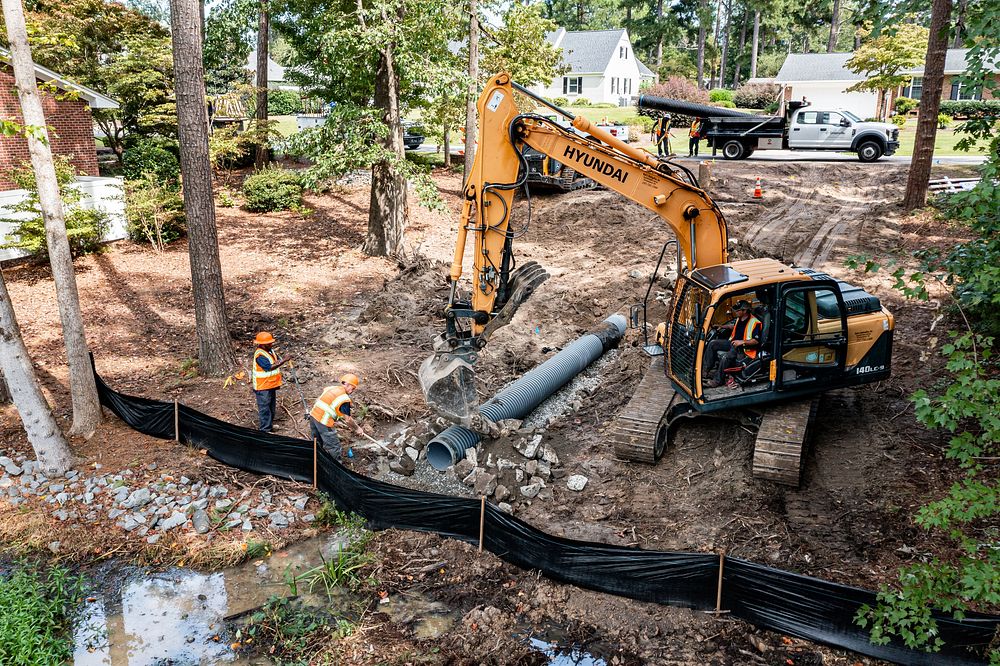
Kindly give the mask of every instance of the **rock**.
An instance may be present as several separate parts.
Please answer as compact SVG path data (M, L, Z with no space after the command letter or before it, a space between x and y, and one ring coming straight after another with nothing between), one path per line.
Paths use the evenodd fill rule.
M79 474L80 473L76 470L70 469L72 470L67 471L66 474L66 478L72 480L76 478Z
M220 512L225 511L233 504L233 500L225 499L223 500L217 500L214 505L216 511Z
M300 497L293 502L293 506L298 510L304 510L308 502L309 497Z
M124 514L126 510L116 508L109 511L108 516L109 519L113 520Z
M543 448L540 456L542 460L551 465L559 465L559 459L555 451L551 447L547 446Z
M125 530L130 532L136 529L141 523L135 519L132 515L125 516L120 522L116 523Z
M476 465L467 458L466 458L456 463L453 468L457 479L463 479L466 477L475 469Z
M567 480L567 489L578 492L583 490L589 480L586 476L580 475L572 475Z
M250 513L253 517L259 518L268 516L271 512L266 508L262 506L251 510Z
M643 279L643 272L637 269L632 269L628 274L629 277L633 279Z
M551 468L550 473L551 471L551 479L559 479L564 478L567 474L566 468Z
M497 487L496 475L485 471L486 470L481 470L477 475L474 484L474 490L479 495L490 496Z
M253 527L251 521L248 519L242 521L242 530L245 531L252 531Z
M226 529L231 530L238 526L242 525L244 519L240 518L236 518L231 520L225 524Z
M529 480L529 484L533 485L537 485L541 488L545 488L545 484L544 480L537 476L532 476Z
M0 478L0 489L4 489L12 487L15 483L14 480L7 476L3 476L5 477Z
M520 483L525 479L525 471L521 468L517 468L513 471L515 471L515 482Z
M49 543L47 547L52 553L57 554L60 552L61 545L60 541L56 540Z
M157 534L153 534L146 537L147 544L148 543L152 545L155 544L160 540L161 535Z
M513 514L513 509L512 505L506 502L500 502L497 506L499 510L500 510L508 514Z
M157 469L157 464L154 462L147 464L147 468L152 471Z
M279 511L275 511L269 515L271 527L280 528L287 527L289 524L287 517Z
M462 483L467 486L472 487L475 483L475 481L480 471L480 468L474 468L467 476L461 479Z
M394 460L389 463L389 469L397 474L404 476L411 476L415 471L415 460L406 454L397 460Z
M167 532L183 524L188 520L184 513L175 510L170 516L159 523L160 531Z
M225 497L228 493L228 489L223 486L214 486L208 491L208 496L212 498L220 498ZM270 498L268 497L267 501L270 501Z
M523 497L528 498L532 498L536 497L541 489L541 486L534 484L529 484L520 487L520 493Z
M514 444L515 449L523 456L529 459L533 459L537 457L542 438L542 434L537 434L529 439L524 437Z
M198 509L206 509L208 505L208 498L201 498L191 503Z
M180 479L179 483L182 485L187 485L191 482L189 478L185 476L181 476Z
M7 474L11 476L17 476L23 474L23 468L19 466L8 458L0 458L0 466L2 466ZM8 462L3 462L5 460Z
M478 455L479 455L478 451L475 447L471 447L465 451L465 459L469 461L474 467L479 465Z
M91 504L93 501L95 496L93 492L88 492L83 495L82 500L84 504Z
M511 492L506 486L502 485L497 485L494 490L493 496L498 502L502 502L507 499L511 496Z
M540 461L536 467L535 474L537 476L544 480L548 480L551 476L551 472L550 467L547 463Z
M501 458L497 458L497 465L498 472L502 472L508 469L512 469L515 467L515 463L509 459Z
M524 465L524 471L529 477L535 475L537 470L538 464L537 460L531 460Z
M68 493L62 492L57 494L55 498L58 503L62 505L69 501L70 497Z
M411 447L406 447L404 450L405 454L414 461L416 461L420 455L419 451Z
M149 503L153 499L148 488L139 488L128 495L127 499L121 503L122 507L129 509L139 508Z
M60 521L64 521L68 519L69 515L68 511L64 510L56 510L52 515Z
M553 491L551 487L543 487L539 492L537 499L545 501L551 501L554 497Z
M195 530L198 534L205 534L211 529L211 521L206 511L202 509L196 509L191 518L192 523Z
M49 491L54 494L62 492L65 488L65 484L51 484L49 487Z
M303 522L310 523L314 522L316 518L315 515L310 513L311 514L306 514L302 516L302 520Z

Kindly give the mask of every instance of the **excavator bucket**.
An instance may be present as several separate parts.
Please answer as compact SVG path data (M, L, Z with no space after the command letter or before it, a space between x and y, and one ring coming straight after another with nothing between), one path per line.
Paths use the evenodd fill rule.
M479 404L474 370L471 364L463 356L439 352L425 359L419 369L418 376L427 405L436 413L454 422L465 422L477 411Z

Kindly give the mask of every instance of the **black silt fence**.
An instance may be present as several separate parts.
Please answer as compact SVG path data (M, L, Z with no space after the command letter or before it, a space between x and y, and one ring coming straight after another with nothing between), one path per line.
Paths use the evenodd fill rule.
M540 571L551 579L638 600L705 610L715 609L720 558L713 554L654 551L555 537L486 503L483 510L479 501L407 489L365 477L346 468L318 447L318 486L343 510L362 515L373 529L395 528L422 531L478 543L481 510L485 511L483 548L514 565ZM723 568L721 604L730 614L758 627L898 663L929 666L985 663L984 653L1000 628L1000 617L971 613L962 621L935 613L944 647L938 654L911 650L898 641L882 646L871 644L866 631L854 625L853 618L861 604L875 605L874 592L726 557ZM102 404L136 430L156 438L175 439L175 417L179 425L179 441L205 449L212 458L241 470L312 482L313 446L311 441L270 434L226 423L179 404L153 400L116 393L96 376Z

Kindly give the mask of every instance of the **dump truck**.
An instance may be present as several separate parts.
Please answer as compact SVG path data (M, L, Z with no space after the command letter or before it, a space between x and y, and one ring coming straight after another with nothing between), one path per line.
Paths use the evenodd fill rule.
M786 104L784 115L766 116L649 95L641 95L637 104L640 110L656 111L702 118L701 138L706 139L714 154L719 151L725 159L738 160L750 157L756 150L830 151L855 153L861 162L875 162L883 156L891 156L899 147L899 128L890 123L864 121L848 110L814 108L807 101L791 101Z

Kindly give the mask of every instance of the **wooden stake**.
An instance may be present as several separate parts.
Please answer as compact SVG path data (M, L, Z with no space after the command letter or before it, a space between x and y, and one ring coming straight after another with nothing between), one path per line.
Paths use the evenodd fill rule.
M175 441L179 443L180 442L179 425L179 406L178 401L176 398L174 401L174 414L175 436Z
M721 613L721 602L723 578L725 554L724 550L719 553L719 570L717 588L717 596L715 612L717 615Z
M317 489L317 475L318 461L317 438L313 436L313 488Z
M484 494L481 498L481 509L479 531L479 547L478 549L479 553L482 553L483 547L484 523L485 511L485 506L486 498Z

